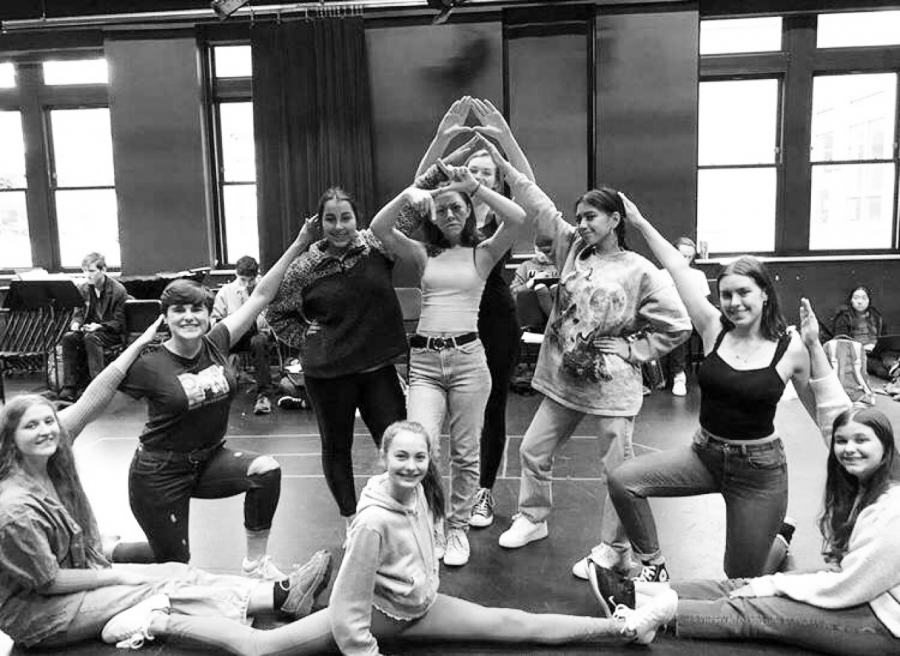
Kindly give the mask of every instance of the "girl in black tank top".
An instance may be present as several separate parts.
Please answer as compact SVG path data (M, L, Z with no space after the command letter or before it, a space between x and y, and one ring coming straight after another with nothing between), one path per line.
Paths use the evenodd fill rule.
M641 456L622 465L609 478L609 492L634 549L644 566L641 579L657 582L668 578L647 496L687 496L719 491L725 499L727 535L724 568L730 578L759 576L782 560L768 554L783 521L787 505L787 469L780 437L774 434L773 419L778 402L789 378L815 420L815 408L808 386L809 356L800 341L787 332L772 279L762 262L746 255L724 267L718 278L720 311L693 286L685 259L642 215L634 204L625 199L627 224L641 232L657 258L672 275L693 323L706 344L714 343L699 371L701 395L700 427L691 445ZM770 357L770 343L775 342L774 354Z

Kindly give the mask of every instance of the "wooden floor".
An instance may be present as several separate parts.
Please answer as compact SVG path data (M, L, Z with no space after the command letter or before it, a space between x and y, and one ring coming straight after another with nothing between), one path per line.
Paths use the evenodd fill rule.
M592 419L586 419L557 459L554 471L554 511L549 521L550 538L512 552L497 546L498 535L508 527L518 491L518 447L540 397L512 395L508 411L508 450L495 491L498 503L495 525L469 533L473 553L469 565L455 570L442 569L441 591L483 604L521 608L530 611L597 615L597 609L588 585L572 576L569 568L598 541L599 527L592 519L602 499L596 477L598 466ZM282 495L271 536L270 553L284 567L304 560L316 550L327 547L339 559L344 524L321 476L319 439L312 412L275 410L270 416L252 415L253 396L243 390L232 407L229 444L275 456L283 467ZM126 539L144 539L128 508L127 470L144 417L143 405L119 394L104 416L87 428L75 446L83 479L103 532L122 535ZM779 409L776 426L785 441L790 467L790 514L799 522L792 548L793 567L806 568L821 564L820 537L813 523L821 506L826 450L815 427L796 400L785 400ZM652 501L671 574L675 578L723 578L724 506L719 496L707 495L692 498ZM195 500L192 505L191 544L194 566L232 574L238 570L244 547L240 498L212 501ZM661 390L646 398L633 435L638 454L687 443L695 429L699 398L695 388L683 399ZM388 644L387 654L540 654L633 653L647 648L609 644L556 648L471 644ZM653 654L794 654L806 652L767 644L684 641L662 636L651 647ZM371 474L381 471L375 449L359 421L353 461L359 489ZM98 641L63 652L82 656L115 652ZM877 404L900 427L900 404L880 395ZM155 643L142 650L148 654L191 654L173 645ZM6 382L9 394L35 388L35 380L13 378Z

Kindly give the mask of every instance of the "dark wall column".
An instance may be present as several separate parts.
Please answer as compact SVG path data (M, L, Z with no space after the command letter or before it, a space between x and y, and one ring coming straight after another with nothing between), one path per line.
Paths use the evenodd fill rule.
M195 38L108 39L104 44L111 74L109 92L123 273L144 274L167 270L178 270L209 265L213 258L209 212L202 80L199 49Z
M596 40L596 126L597 142L595 183L613 186L628 194L668 239L682 235L694 236L696 232L698 84L699 41L699 13L695 2L669 10L645 11L634 7L599 12L597 19ZM630 242L642 252L648 252L632 233Z

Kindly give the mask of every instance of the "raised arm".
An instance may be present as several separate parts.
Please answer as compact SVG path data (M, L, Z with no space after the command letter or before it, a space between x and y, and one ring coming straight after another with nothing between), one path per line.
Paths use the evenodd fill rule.
M164 317L160 315L147 329L112 362L107 366L94 378L76 403L59 411L57 416L73 441L87 425L102 413L114 396L119 385L143 348L152 342Z
M440 122L435 135L420 163L416 172L416 177L420 176L439 159L455 136L473 131L464 125L470 109L471 97L465 96L452 104Z
M295 240L285 251L279 259L262 278L247 301L236 311L220 322L228 328L231 344L236 343L246 332L256 319L257 315L275 298L288 267L293 260L308 249L311 242L315 216L306 220L303 227Z
M429 191L412 186L406 189L380 209L371 222L370 227L373 234L380 240L387 250L403 259L408 259L416 263L419 271L423 270L426 260L426 252L424 246L419 242L410 238L396 226L401 212L406 206L418 214L432 215L434 211L432 197Z
M510 127L500 111L488 100L472 99L471 103L473 112L480 122L481 126L476 126L472 129L482 136L496 139L508 158L511 165L527 177L531 181L535 183L536 179L530 164L522 149L515 138Z
M629 225L641 233L654 255L674 279L677 290L687 309L691 321L703 338L705 344L709 343L710 333L718 334L720 326L720 312L698 288L692 280L693 275L688 263L678 250L663 237L659 232L641 213L635 204L623 194L620 194L626 209L626 220Z

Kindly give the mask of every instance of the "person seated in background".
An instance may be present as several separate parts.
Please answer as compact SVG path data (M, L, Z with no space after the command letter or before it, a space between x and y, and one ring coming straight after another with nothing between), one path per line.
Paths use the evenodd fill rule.
M839 310L833 321L833 337L847 337L862 344L867 354L871 354L879 338L884 332L883 318L880 312L871 302L872 296L870 290L862 285L856 285L848 297L846 305ZM884 378L888 378L887 370L896 358L891 359L890 363L886 366L876 357L868 357L867 362L868 373Z
M256 371L257 395L253 414L270 414L272 407L270 398L272 391L271 375L269 365L269 357L273 343L272 333L262 313L257 316L256 323L232 348L232 352L249 351ZM222 286L216 294L211 317L214 323L232 314L248 300L259 280L259 264L253 257L243 256L237 262L234 280Z
M552 259L553 241L549 236L537 235L534 242L534 257L519 264L509 288L517 301L521 292L533 290L540 308L543 315L543 321L540 328L544 327L551 311L553 302L552 294L553 288L559 277L559 271ZM547 281L551 283L548 287Z
M663 364L672 380L672 394L676 396L685 396L687 392L687 380L686 371L691 349L691 339L675 348L665 357ZM672 243L687 261L692 277L698 290L702 290L706 298L711 294L705 273L695 267L695 261L697 254L697 248L695 242L687 236L681 236ZM666 275L670 274L663 269ZM692 333L696 336L696 330Z
M93 380L105 366L104 357L105 349L122 344L125 330L125 302L128 295L123 285L107 275L106 259L101 253L93 252L85 256L81 266L87 281L78 287L84 301L84 306L75 310L70 329L62 338L62 354L64 371L63 384L58 399L72 403L77 398L79 391L86 386L85 369L89 380Z

